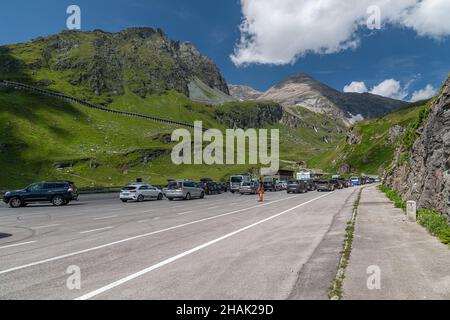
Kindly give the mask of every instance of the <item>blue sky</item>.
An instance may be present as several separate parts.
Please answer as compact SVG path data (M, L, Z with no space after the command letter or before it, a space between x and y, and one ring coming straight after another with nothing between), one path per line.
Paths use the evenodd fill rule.
M358 47L329 54L309 53L286 65L269 65L253 64L238 67L229 59L240 37L239 26L242 20L242 10L240 0L132 0L124 1L116 0L76 1L52 0L16 0L3 3L0 15L0 44L6 44L27 41L35 37L57 33L65 29L67 15L66 8L71 4L80 5L82 12L82 30L102 29L106 31L115 31L134 26L161 27L171 39L192 42L201 52L215 61L229 83L247 84L259 90L266 90L277 82L294 73L305 72L333 87L340 90L353 81L363 81L369 90L386 79L396 79L410 94L430 84L435 88L439 88L450 71L450 42L448 36L437 39L420 36L413 30L400 25L389 25L375 31L362 31L358 33L359 43Z

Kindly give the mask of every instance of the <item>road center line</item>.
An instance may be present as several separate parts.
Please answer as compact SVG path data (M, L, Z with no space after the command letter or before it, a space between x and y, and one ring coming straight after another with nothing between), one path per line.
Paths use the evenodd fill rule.
M25 242L21 243L13 244L0 247L0 249L4 249L14 247L21 246L29 244L35 243L38 241L28 241L30 242Z
M118 215L113 215L115 216L110 216L104 217L96 218L93 220L104 220L118 217Z
M113 228L115 227L110 226L108 227L101 228L85 231L79 232L80 234L84 234L91 233L99 231L108 230Z
M184 215L190 213L192 213L192 211L185 211L187 212L177 213L179 215Z
M37 229L35 230L40 229L49 228L53 227L60 226L60 224L55 224L51 225L41 226L31 227L31 229Z
M198 246L173 257L167 259L161 262L151 266L145 269L130 275L117 281L98 289L88 293L74 300L87 300L137 278L146 274L154 270L181 259L182 258L227 239L269 221L279 217L285 214L293 211L297 209L320 199L328 196L333 193L329 193L313 199L291 208L274 215L242 228L211 241Z
M201 223L207 221L213 220L227 216L232 215L243 212L253 209L284 201L290 200L294 198L298 197L298 195L294 196L281 199L277 200L261 205L252 206L247 208L244 208L226 213L206 218L167 228L144 234L139 235L94 247L70 253L42 260L0 271L0 275L35 266L59 260L82 254L109 247L131 241L166 232Z

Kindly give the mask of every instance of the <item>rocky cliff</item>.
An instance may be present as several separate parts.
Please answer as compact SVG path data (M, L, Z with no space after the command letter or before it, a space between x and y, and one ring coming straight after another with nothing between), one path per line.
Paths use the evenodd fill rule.
M393 164L386 177L386 184L400 192L403 196L405 200L413 200L417 201L419 207L437 210L444 213L448 213L447 202L450 190L450 79L449 77L441 92L430 106L429 113L422 126L418 129L416 133L419 137L412 146L412 150L404 150L400 145L397 151ZM408 159L401 159L408 156Z
M260 128L270 124L278 123L283 118L283 109L279 104L268 101L249 101L244 103L228 102L215 109L215 118L219 121L226 124L229 128L241 128L245 129L250 128Z

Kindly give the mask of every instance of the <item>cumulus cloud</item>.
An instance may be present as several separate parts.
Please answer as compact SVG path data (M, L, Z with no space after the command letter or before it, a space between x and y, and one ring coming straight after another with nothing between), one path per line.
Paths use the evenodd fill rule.
M344 87L344 92L363 93L368 92L378 95L394 99L403 100L409 95L408 90L409 87L413 81L408 82L404 87L400 82L394 79L387 79L372 87L373 88L369 91L367 85L363 82L354 81ZM430 93L430 89L428 86L422 90L414 92L414 94L421 97L425 96ZM433 87L430 86L433 91Z
M368 92L368 89L365 83L363 82L354 81L350 84L345 86L343 91L347 93L364 93Z
M374 5L379 7L381 15L380 19L381 25L392 24L410 28L416 31L418 35L438 38L450 35L450 20L447 16L450 11L450 0L334 0L321 1L313 0L241 0L243 20L240 27L241 37L231 58L236 65L242 65L254 63L282 65L292 63L299 57L309 53L327 54L358 47L360 40L356 32L363 27L367 28L367 20L371 17L367 9Z
M408 96L408 92L407 92L406 88L402 87L401 83L398 81L394 79L388 79L386 80L385 80L379 84L373 87L370 93L394 99L403 100Z
M420 90L416 91L414 91L412 95L411 102L414 102L422 100L426 100L431 98L435 95L437 91L432 85L428 84L426 87Z

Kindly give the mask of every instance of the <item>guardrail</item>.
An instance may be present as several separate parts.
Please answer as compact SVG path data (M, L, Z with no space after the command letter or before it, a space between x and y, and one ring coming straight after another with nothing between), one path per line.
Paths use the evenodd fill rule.
M0 80L0 86L11 88L17 90L21 90L28 91L33 93L40 94L62 99L71 102L75 103L94 109L123 116L138 118L149 120L159 123L162 123L171 125L187 127L191 129L196 128L193 124L160 118L142 114L111 109L101 106L93 104L87 101L63 94L47 90L40 89L33 86L28 85L16 82L5 80ZM203 128L204 131L208 130L207 128Z

